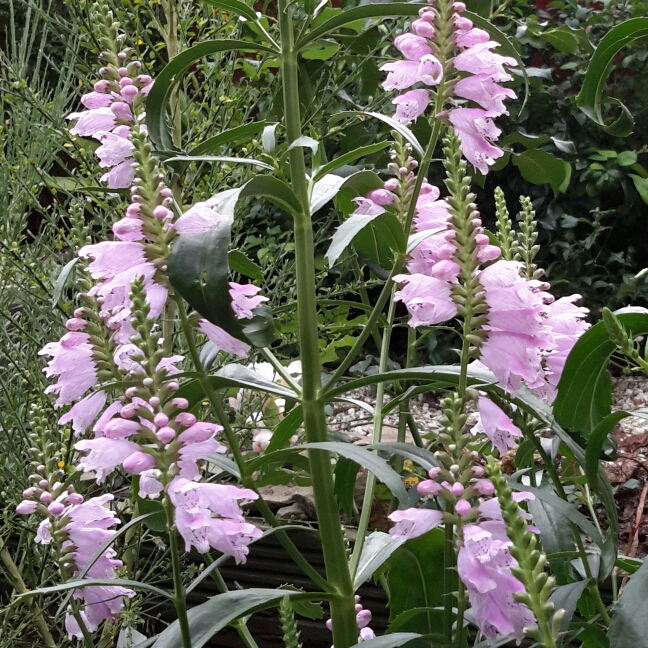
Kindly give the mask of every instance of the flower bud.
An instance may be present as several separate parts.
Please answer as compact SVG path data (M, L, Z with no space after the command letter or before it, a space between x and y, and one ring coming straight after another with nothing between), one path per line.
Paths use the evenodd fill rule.
M158 430L156 434L157 437L160 442L166 444L173 440L176 434L175 430L167 426L165 426Z
M61 502L56 501L51 503L48 507L48 511L51 515L55 516L59 516L63 512L65 507L64 506Z
M38 503L34 501L22 500L16 507L16 512L23 515L28 515L34 513L38 507Z
M68 495L67 495L65 499L66 503L70 505L74 505L82 503L84 500L83 496L81 494L74 492L73 492Z
M196 417L192 414L187 412L183 412L178 414L175 418L176 423L184 427L190 427L196 424Z
M161 413L156 414L154 418L154 422L157 427L162 428L168 425L169 419L167 415L163 413L159 412Z
M460 482L456 482L452 485L450 490L455 497L460 497L463 495L464 491L464 487Z
M149 454L141 452L135 452L124 460L122 465L124 470L132 474L140 474L146 470L154 468L156 464L156 459Z
M463 517L468 515L472 509L470 504L467 500L461 499L456 503L455 508L457 514Z
M358 628L361 629L366 628L371 621L372 617L371 611L367 609L361 609L356 616L356 623Z
M493 484L488 480L479 480L474 484L474 488L476 492L480 495L485 496L489 496L493 495L495 489Z
M154 408L155 408L159 407L160 403L160 401L159 397L155 396L154 396L149 399L149 405Z
M35 496L37 491L38 490L34 487L29 487L23 491L22 495L24 499L29 499Z
M172 399L171 404L173 407L178 409L183 410L188 408L189 404L188 400L184 398L179 397L177 398Z
M39 496L40 501L46 504L47 504L52 501L52 496L50 492L46 491L42 493L41 492L40 498Z

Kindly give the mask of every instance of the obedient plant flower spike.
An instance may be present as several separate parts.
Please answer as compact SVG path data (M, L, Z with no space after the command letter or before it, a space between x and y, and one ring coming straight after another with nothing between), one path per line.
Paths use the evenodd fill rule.
M299 640L300 636L300 632L297 625L294 613L289 596L285 596L279 603L279 613L280 623L283 634L283 639L285 648L302 648L302 644Z
M535 212L530 198L526 196L520 196L521 211L519 215L520 225L520 230L517 236L518 240L518 244L515 256L516 260L521 261L524 265L526 278L530 280L538 279L544 272L533 262L536 255L539 250L539 246L535 244L538 234L536 230L537 224L535 220Z
M119 33L119 23L114 20L114 16L108 4L102 1L97 1L91 9L91 16L95 25L99 43L102 49L100 56L106 63L110 63L116 67L120 67L120 62L118 55L122 49L127 35Z
M648 345L646 348L646 358L643 358L635 341L635 336L623 326L621 322L610 309L604 307L602 312L604 325L610 339L616 346L619 352L635 362L643 371L648 372Z
M452 288L453 301L457 304L458 312L463 318L463 334L467 352L473 356L475 348L481 344L485 336L481 328L487 321L487 307L479 280L476 272L483 260L496 257L500 251L492 250L484 233L476 206L474 202L476 196L470 191L471 179L466 173L467 167L466 162L462 159L459 138L450 131L444 141L445 166L447 175L445 182L450 194L447 201L450 206L451 217L449 222L454 235L450 240L455 249L453 261L459 266L459 283ZM465 376L462 376L462 384L460 391L465 391Z
M560 632L560 625L565 613L562 609L555 612L555 606L549 599L555 584L555 579L546 572L547 557L542 550L536 535L527 529L528 523L520 514L518 504L514 501L512 492L500 468L492 457L487 458L487 471L495 490L500 507L503 520L506 526L506 533L512 544L509 550L511 555L518 561L518 567L511 568L512 574L523 583L527 593L515 594L516 600L526 605L533 613L539 625L525 629L526 634L537 641L546 648L555 648Z
M505 260L514 260L517 249L517 243L512 224L506 203L505 195L500 186L495 188L495 196L497 227L497 237L501 251L501 258Z

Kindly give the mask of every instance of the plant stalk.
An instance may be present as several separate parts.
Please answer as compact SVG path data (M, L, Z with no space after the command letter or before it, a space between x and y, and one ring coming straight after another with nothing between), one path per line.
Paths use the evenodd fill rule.
M167 493L164 500L164 507L166 515L171 557L174 588L173 600L177 615L182 637L183 648L192 648L189 624L187 616L186 599L184 584L183 586L176 527L174 519L174 512L173 505Z
M308 188L303 150L299 146L289 150L290 175L292 188L301 205L301 212L294 214L295 260L297 279L297 305L302 366L302 404L307 442L327 441L327 428L323 400L321 396L321 367L319 355L313 233L309 204ZM347 648L357 643L358 632L355 621L355 603L353 586L347 566L344 538L335 496L330 454L322 451L309 451L309 457L315 502L321 536L327 579L339 595L331 600L330 605L333 628L333 642L337 648ZM297 55L294 46L294 29L292 19L292 7L287 0L278 0L278 16L281 44L281 71L286 132L289 145L301 136L301 123Z

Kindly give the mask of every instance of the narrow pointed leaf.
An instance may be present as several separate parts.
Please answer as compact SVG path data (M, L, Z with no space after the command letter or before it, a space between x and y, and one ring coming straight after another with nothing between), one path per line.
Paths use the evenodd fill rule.
M377 175L372 171L364 170L353 174L347 177L343 177L332 174L328 174L319 179L315 184L313 188L310 203L310 210L312 215L337 195L342 189L348 189L352 191L357 195L362 195L371 189L375 188L382 187L383 183Z
M228 256L229 265L231 270L260 282L263 282L265 278L260 267L249 258L245 253L238 249L229 251Z
M326 254L329 265L332 268L345 250L352 242L359 232L375 219L379 216L379 214L369 215L353 214L339 226L333 235L330 246Z
M55 283L52 299L52 306L56 306L60 300L64 288L68 278L74 266L80 258L78 256L70 261L63 267L58 276Z
M239 196L240 198L249 197L256 197L265 198L292 215L299 214L302 210L302 206L290 187L283 181L271 176L265 176L259 175L251 179L241 190Z
M623 590L623 594L614 608L614 614L608 632L610 648L643 648L648 646L648 598L645 594L648 590L648 561L644 561L643 565L632 576Z
M214 150L223 145L242 140L248 140L253 135L263 130L267 124L264 120L245 124L222 132L206 140L189 151L188 156L199 156Z
M622 48L639 38L648 36L648 18L633 18L616 26L607 33L599 43L590 61L581 90L576 99L576 103L582 112L595 122L606 132L611 135L622 137L629 135L633 131L634 123L633 118L629 110L616 98L605 99L619 110L620 114L612 123L608 124L602 114L601 108L607 77L617 54Z
M396 538L388 533L375 531L366 538L358 564L357 570L354 579L354 589L356 589L369 579L389 558L397 549L405 543L405 538Z
M381 636L355 645L350 648L397 648L401 646L405 646L409 642L422 637L420 633L402 632Z
M233 13L246 19L252 21L256 21L258 18L254 9L240 0L204 0L210 5L229 13Z
M291 410L277 426L274 430L269 444L265 451L268 455L276 450L282 449L288 446L291 438L297 431L302 424L304 418L302 406L300 405Z
M619 421L629 416L629 413L622 411L617 411L608 415L592 430L587 439L585 459L585 472L590 485L595 491L597 488L598 472L600 463L601 452L608 437L614 429Z
M321 179L326 175L345 165L350 164L359 159L378 152L388 147L392 143L385 141L362 147L341 155L318 169L313 178L316 182Z

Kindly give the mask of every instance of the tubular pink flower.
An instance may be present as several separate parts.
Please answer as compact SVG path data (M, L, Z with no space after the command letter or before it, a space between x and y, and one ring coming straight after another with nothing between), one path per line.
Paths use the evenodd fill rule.
M503 101L504 98L516 98L516 93L511 89L500 86L495 83L490 75L486 74L480 74L464 78L458 81L454 87L454 93L460 97L471 100L477 103L485 110L494 115L509 114Z
M235 338L221 328L201 318L198 324L198 328L218 349L241 358L245 358L249 352L251 347L246 343Z
M479 525L466 525L463 529L464 542L459 551L457 566L460 578L466 586L476 624L491 643L496 639L497 634L515 637L519 642L524 636L524 628L535 626L535 619L527 607L515 601L514 594L525 592L523 584L511 574L511 567L518 565L507 550L511 544L506 535L502 524L498 534L495 529L491 524L488 530Z
M409 60L391 62L383 65L380 69L389 73L382 85L385 90L401 90L406 89L418 82L422 82L428 85L436 85L443 79L443 69L441 63L431 54L423 56L419 61L407 61Z
M410 539L415 538L439 526L443 521L444 513L438 510L409 508L411 509L394 511L387 517L397 524L388 532L394 537L399 538Z
M455 69L473 74L484 74L490 76L494 82L510 81L513 77L505 70L504 66L516 66L517 62L512 57L505 57L490 51L492 49L499 46L497 42L489 41L487 42L479 42L465 50L456 56L453 61ZM468 32L463 38L469 39Z
M490 140L496 140L502 132L494 124L492 119L496 114L480 109L458 108L448 112L448 118L460 140L462 151L467 160L477 168L483 174L488 174L488 166L494 164L495 160L503 155L502 150L493 145Z
M415 121L424 113L430 102L430 96L428 90L411 90L394 98L392 102L396 107L395 119L402 124L408 124Z
M72 420L74 434L77 436L83 434L96 418L106 403L107 395L105 391L99 391L87 396L76 404L65 414L58 420L58 425L64 425Z
M90 336L82 332L68 332L58 342L48 343L38 354L52 357L52 359L44 370L46 377L59 376L57 383L46 388L45 394L55 393L59 395L54 407L57 408L79 398L89 389L97 384L98 379L96 366L93 359L94 348L89 342Z
M216 212L208 202L197 202L173 224L173 228L180 234L201 234L211 230L227 218Z
M446 321L454 317L458 313L457 308L451 297L452 283L424 275L416 274L414 275L398 275L394 277L394 281L399 284L406 284L403 289L395 293L394 299L405 303L411 316L409 325L414 328L421 325L428 326Z
M101 484L110 473L128 457L139 450L139 445L131 441L103 437L90 440L83 440L75 443L75 449L82 452L88 451L88 455L78 462L77 469L84 472L95 472L97 484Z
M116 118L110 107L105 106L81 112L72 113L66 118L77 122L74 127L70 129L70 134L81 136L91 136L95 137L98 133L112 130L116 124Z
M405 33L395 37L394 44L408 60L415 61L420 61L423 56L428 55L432 55L432 51L427 42L426 38L408 33Z
M262 289L252 284L240 284L233 282L229 282L230 288L229 293L232 299L232 307L238 319L252 319L254 316L253 310L264 302L268 301L268 298L257 294Z
M517 446L515 439L523 436L521 431L510 419L504 411L484 396L479 396L478 403L479 420L473 427L471 431L473 434L484 433L502 456L507 452L509 448L515 448Z

